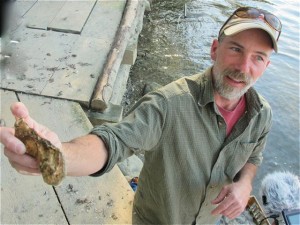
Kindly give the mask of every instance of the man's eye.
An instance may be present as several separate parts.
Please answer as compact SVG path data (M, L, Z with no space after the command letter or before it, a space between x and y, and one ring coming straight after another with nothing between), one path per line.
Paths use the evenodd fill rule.
M264 58L260 56L258 56L256 57L257 61L264 61Z
M231 47L231 51L232 50L236 52L240 52L242 50L240 48L236 47Z

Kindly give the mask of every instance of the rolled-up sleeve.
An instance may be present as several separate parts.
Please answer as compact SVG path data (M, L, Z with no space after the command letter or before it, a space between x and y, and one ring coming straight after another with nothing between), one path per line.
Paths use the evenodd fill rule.
M115 164L122 161L133 154L143 151L149 151L159 142L163 128L166 115L167 107L166 101L163 95L158 92L154 92L145 96L138 102L136 104L125 118L119 123L109 123L99 126L94 127L91 132L91 133L96 135L103 140L108 151L108 160L106 166L101 170L91 175L92 176L99 176L111 170Z

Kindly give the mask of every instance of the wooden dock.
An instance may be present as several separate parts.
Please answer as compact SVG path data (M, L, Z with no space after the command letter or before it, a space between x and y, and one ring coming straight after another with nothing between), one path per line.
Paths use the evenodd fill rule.
M99 0L66 1L20 0L13 3L12 13L15 19L6 35L1 38L1 84L0 88L1 102L1 121L7 126L13 126L15 120L8 109L13 102L20 101L28 106L31 116L39 122L47 126L58 134L62 141L67 141L71 139L88 133L93 126L83 109L92 110L96 113L103 113L112 106L119 106L125 91L129 70L135 59L137 38L141 28L141 23L145 7L141 1L111 0L107 1ZM68 177L57 188L45 184L40 176L26 176L18 174L10 165L7 159L1 150L1 224L131 224L132 205L134 193L117 165L110 173L98 178L88 177Z

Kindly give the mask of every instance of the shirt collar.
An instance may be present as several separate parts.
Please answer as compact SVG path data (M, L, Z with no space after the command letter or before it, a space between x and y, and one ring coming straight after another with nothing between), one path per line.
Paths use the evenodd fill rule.
M212 72L212 67L210 67L202 74L201 79L199 84L200 86L200 90L198 102L199 106L203 106L207 105L207 104L215 101L214 98L214 92L213 88L211 70Z
M262 99L259 95L254 88L251 87L246 93L246 94L247 110L253 115L257 114L262 108L263 106Z

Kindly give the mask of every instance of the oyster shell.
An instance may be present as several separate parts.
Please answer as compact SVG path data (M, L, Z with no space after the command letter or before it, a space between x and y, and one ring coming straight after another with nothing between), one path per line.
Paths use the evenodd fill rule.
M58 185L62 181L65 176L65 165L63 156L61 151L47 140L41 137L32 129L26 124L22 118L16 120L15 125L15 136L23 142L26 147L26 153L36 159L39 163L39 167L43 177L44 182L50 185Z

